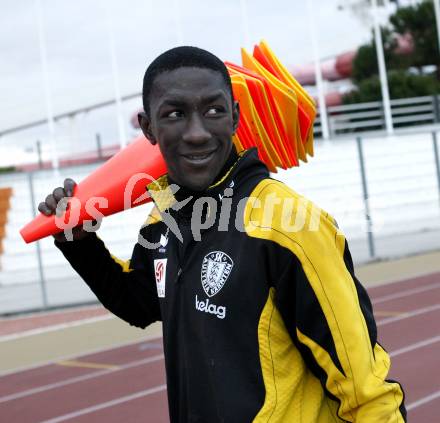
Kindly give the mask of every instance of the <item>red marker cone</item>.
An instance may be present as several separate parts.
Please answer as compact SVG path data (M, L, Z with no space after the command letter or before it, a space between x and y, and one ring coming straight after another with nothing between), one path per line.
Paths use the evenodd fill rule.
M29 243L74 227L80 224L85 220L94 220L97 216L96 210L104 216L112 215L125 209L143 204L151 200L146 190L146 186L152 181L167 173L166 165L157 145L153 145L144 137L140 137L110 159L76 186L74 196L69 202L69 207L63 217L47 216L40 214L24 227L20 232L25 242Z

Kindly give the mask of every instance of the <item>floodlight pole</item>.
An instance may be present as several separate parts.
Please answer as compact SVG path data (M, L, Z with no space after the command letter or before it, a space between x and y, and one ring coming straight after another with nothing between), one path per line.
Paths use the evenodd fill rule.
M47 122L51 147L51 155L52 167L57 171L59 167L59 161L55 135L55 130L53 109L49 76L46 45L46 40L44 28L44 20L41 0L35 0L35 9L37 21L38 31L39 51L42 71L46 108Z
M394 130L392 120L391 107L388 84L384 54L383 48L383 44L380 25L378 17L377 0L371 0L373 16L375 41L377 56L379 71L383 104L384 110L386 129L387 133L390 135L394 133Z
M315 22L313 16L313 0L307 0L307 8L308 14L310 35L312 42L314 61L315 74L316 84L318 92L319 110L321 123L321 127L323 139L328 140L329 137L328 119L324 91L321 65L320 62L320 56L317 39L317 32Z
M247 0L240 0L240 6L241 12L242 22L244 37L244 42L246 47L250 49L251 43L250 29L248 15Z
M118 131L120 147L122 149L126 147L127 139L123 116L122 98L121 97L120 82L115 44L113 30L113 24L108 7L103 0L101 2L101 6L104 10L107 30L108 45L111 61L112 76L115 99Z
M437 32L438 40L438 44L439 50L440 52L440 0L433 0L435 13L436 19Z

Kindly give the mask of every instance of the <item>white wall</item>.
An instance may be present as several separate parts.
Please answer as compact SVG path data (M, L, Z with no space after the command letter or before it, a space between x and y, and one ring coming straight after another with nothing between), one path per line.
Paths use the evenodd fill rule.
M428 133L402 135L386 138L368 138L363 141L363 145L376 255L382 258L418 253L422 251L440 248L440 206L439 191L433 151L432 135ZM364 262L371 259L368 248L363 195L357 146L354 139L317 142L314 158L297 168L281 172L272 176L283 181L333 215L347 236L356 263ZM18 232L32 217L29 184L26 174L0 175L0 186L11 186L14 191L8 216L7 236L4 242L4 253L1 257L0 287L10 287L9 291L0 296L0 312L16 307L17 300L25 307L38 307L41 303L41 294L38 283L40 278L35 244L25 244ZM70 268L59 251L52 244L52 238L46 238L40 243L49 300L51 304L89 300L93 297ZM140 227L147 217L151 206L145 205L105 219L99 233L112 253L124 259L129 258ZM34 184L36 203L42 201L53 188L62 184L63 179L68 176L79 181L92 171L97 165L66 168L56 174L50 170L34 173Z

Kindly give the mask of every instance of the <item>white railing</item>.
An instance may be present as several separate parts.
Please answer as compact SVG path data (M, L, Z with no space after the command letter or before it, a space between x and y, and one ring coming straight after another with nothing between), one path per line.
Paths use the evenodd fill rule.
M381 130L385 130L385 120L382 102L376 101L374 102L329 107L327 111L328 113L328 123L331 139L339 135L357 133L368 131ZM416 125L426 125L440 123L440 97L435 96L428 96L391 100L391 108L392 120L394 128L403 128ZM315 123L315 133L317 136L321 135L321 123L319 115Z

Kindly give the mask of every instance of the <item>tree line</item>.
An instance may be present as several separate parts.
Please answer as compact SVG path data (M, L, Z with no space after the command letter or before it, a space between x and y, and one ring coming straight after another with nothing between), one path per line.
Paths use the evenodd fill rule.
M412 6L398 8L389 18L387 25L381 29L383 42L390 96L394 99L440 94L440 58L433 0L425 0L420 3ZM382 100L381 90L374 37L373 35L371 41L367 44L361 46L358 50L353 63L352 81L355 85L355 89L343 96L343 104L348 104ZM412 51L404 54L398 52L398 36L405 37L412 45Z

